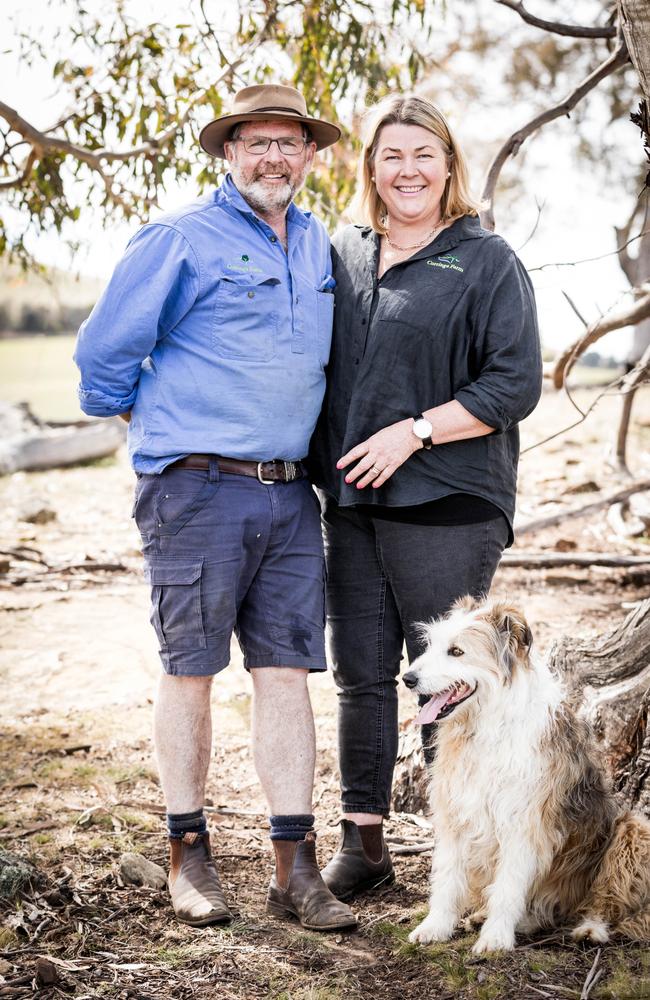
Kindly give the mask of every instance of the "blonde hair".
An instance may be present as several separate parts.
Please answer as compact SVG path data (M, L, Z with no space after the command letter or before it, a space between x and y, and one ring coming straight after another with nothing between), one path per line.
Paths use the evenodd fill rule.
M471 195L469 188L469 174L464 154L452 134L445 118L438 108L425 98L412 95L389 95L368 111L364 117L365 134L357 171L357 189L348 211L350 218L357 223L371 226L376 232L384 233L387 210L372 180L374 161L382 128L390 124L401 124L422 126L436 136L443 146L450 172L441 200L441 218L448 223L466 214L477 216L481 207L481 203Z

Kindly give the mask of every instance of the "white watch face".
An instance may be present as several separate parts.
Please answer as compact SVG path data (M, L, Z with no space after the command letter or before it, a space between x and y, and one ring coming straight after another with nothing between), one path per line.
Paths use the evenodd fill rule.
M421 417L414 421L413 430L414 434L422 440L431 437L433 428L430 422L424 418Z

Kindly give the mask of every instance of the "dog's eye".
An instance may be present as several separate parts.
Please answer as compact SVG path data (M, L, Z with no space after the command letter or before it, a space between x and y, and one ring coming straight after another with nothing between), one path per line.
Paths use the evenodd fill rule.
M454 657L459 657L464 655L464 651L457 646L452 646L447 650L447 654Z

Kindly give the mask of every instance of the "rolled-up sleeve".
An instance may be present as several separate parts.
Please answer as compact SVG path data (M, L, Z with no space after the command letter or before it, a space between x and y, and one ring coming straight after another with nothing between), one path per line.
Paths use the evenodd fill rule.
M151 353L157 342L174 328L195 302L200 290L200 274L198 260L188 240L178 231L167 225L152 224L142 228L130 242L107 287L88 318L79 329L74 358L81 375L78 393L81 408L87 415L112 416L131 410L136 397L142 364Z
M499 265L493 274L489 287L482 295L473 336L473 366L476 371L475 379L455 392L455 398L475 417L498 432L503 432L531 413L540 398L542 385L542 363L534 295L530 279L524 267L512 251L501 244ZM508 251L504 259L503 250Z

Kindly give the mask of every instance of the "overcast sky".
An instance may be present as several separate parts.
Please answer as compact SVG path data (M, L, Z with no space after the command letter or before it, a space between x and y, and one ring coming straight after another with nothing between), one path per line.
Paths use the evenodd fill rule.
M561 121L549 125L542 137L528 141L513 169L526 171L526 193L507 218L497 210L497 228L516 249L521 248L537 219L536 201L546 203L534 238L520 251L523 261L530 269L554 261L570 261L612 252L615 246L613 226L623 224L630 209L614 177L611 185L601 183L587 168L577 169L567 145L571 124ZM567 291L590 320L623 295L627 285L614 256L572 268L550 268L532 273L536 288L544 343L555 348L568 344L583 328L565 301L562 291ZM46 65L27 68L19 65L11 51L15 27L38 27L45 38L69 11L59 0L20 0L10 13L6 4L0 13L0 35L4 52L0 58L0 95L37 126L48 126L63 107L62 95L57 92ZM134 227L123 226L105 231L90 230L90 222L79 226L78 235L88 244L74 263L83 273L107 279ZM483 109L445 107L459 132L470 160L475 166L487 125ZM175 0L139 0L134 6L140 21L148 18L174 23L187 16L188 5ZM489 122L489 136L505 138L514 127L522 124L537 110L522 103L516 107L495 107ZM591 0L577 0L570 5L549 0L537 0L535 11L546 16L561 12L573 21L585 16L588 22L595 6ZM638 131L631 125L619 124L620 157L626 169L644 159ZM487 0L476 0L476 5L489 15L491 25L503 23L505 37L522 29L515 14ZM54 234L35 244L36 255L45 263L68 267L70 262ZM194 198L196 192L191 182L169 187L163 198L161 208L166 211ZM599 349L605 353L624 354L630 335L618 332L601 341ZM500 72L506 67L495 52L481 72L487 88L492 80L496 91ZM221 0L219 16L235 15L235 0ZM566 95L561 92L548 95L547 105ZM598 96L587 97L597 115ZM88 0L86 7L101 7L101 0Z

